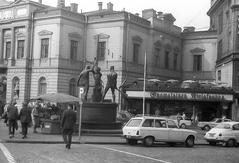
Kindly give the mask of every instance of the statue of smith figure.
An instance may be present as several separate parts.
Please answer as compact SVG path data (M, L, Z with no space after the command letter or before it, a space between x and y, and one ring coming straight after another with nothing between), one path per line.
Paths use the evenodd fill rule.
M114 70L114 66L111 66L110 68L110 72L111 73L107 74L107 83L105 88L104 93L102 97L102 101L103 101L105 96L109 89L110 87L111 89L113 101L114 104L115 102L115 89L117 89L117 74Z
M89 73L93 71L93 67L92 69L90 65L86 65L85 69L82 71L78 77L78 79L77 86L79 87L83 87L84 89L83 96L83 100L86 101L87 101L87 97L89 89Z

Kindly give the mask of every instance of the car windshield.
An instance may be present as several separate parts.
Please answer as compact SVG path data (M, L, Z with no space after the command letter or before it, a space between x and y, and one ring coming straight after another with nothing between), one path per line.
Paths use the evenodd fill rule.
M214 122L218 120L218 118L215 118L210 121L213 122Z
M130 120L126 126L131 127L138 127L142 121L142 119L133 119L131 120Z
M224 129L230 129L230 125L229 124L225 124L221 123L222 124L218 124L215 128Z

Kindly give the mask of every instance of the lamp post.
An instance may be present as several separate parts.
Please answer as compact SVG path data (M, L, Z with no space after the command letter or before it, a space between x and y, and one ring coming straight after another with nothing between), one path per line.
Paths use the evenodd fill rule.
M84 89L85 88L81 87L79 89L79 95L80 101L79 102L80 106L79 113L79 141L81 137L81 129L82 115L82 107L83 103L82 98L82 94L84 93Z

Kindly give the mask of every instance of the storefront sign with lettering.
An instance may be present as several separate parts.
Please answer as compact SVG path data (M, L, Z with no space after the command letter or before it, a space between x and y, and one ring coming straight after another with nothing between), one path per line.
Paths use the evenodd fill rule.
M232 101L233 99L233 95L229 94L221 94L203 93L193 93L175 92L145 92L145 94L142 92L144 91L128 91L126 92L129 98L143 98L141 97L145 96L145 98L155 99L172 100L185 100L204 101Z

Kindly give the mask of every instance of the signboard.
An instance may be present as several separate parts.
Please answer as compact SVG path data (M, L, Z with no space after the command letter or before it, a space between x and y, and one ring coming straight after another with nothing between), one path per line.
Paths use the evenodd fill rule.
M181 100L200 101L233 101L233 95L229 94L221 94L203 93L193 93L175 92L145 92L145 98L153 99L170 100ZM144 94L143 91L127 91L128 98L143 98Z

